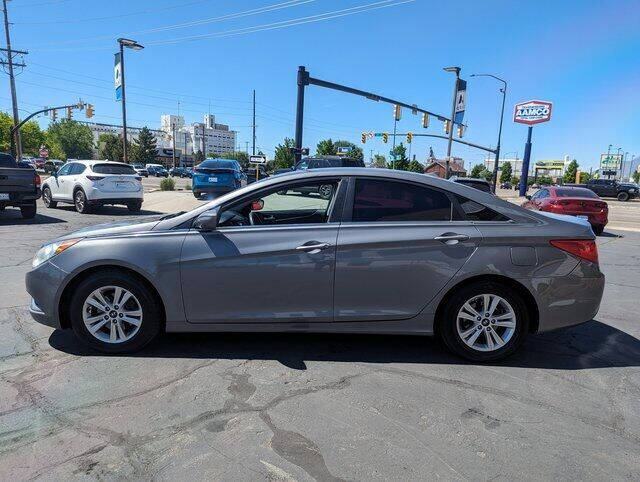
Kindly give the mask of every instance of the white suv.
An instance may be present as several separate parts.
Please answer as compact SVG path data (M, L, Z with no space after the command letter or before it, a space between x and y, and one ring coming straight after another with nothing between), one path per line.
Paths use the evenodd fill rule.
M99 160L73 160L65 164L42 183L42 195L44 203L48 208L55 208L58 202L72 203L79 213L88 213L93 206L99 206L107 204L122 204L127 206L130 211L135 212L140 211L143 200L143 190L141 178L129 164Z

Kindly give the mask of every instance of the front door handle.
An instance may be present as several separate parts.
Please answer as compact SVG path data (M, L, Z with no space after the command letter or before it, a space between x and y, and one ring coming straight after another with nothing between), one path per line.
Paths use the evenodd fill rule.
M317 253L324 249L328 248L331 245L328 243L315 243L313 244L306 244L296 247L295 249L299 251L305 251L310 253L313 254Z
M440 241L446 244L451 245L456 244L460 241L465 241L470 239L468 235L452 233L445 233L435 237L434 240Z

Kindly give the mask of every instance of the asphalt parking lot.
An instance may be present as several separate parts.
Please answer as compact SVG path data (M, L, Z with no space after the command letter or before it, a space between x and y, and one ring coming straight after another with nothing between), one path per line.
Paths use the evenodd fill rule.
M640 200L619 206L613 202L609 229L598 240L601 268L608 277L603 303L595 320L566 330L530 337L517 355L495 365L476 365L453 357L433 339L418 337L319 335L236 335L230 334L166 335L135 356L107 356L87 351L70 334L34 324L27 311L29 299L24 289L24 276L38 247L45 241L88 225L136 218L125 208L107 207L92 215L78 215L70 206L52 210L41 206L35 220L23 221L15 209L0 213L0 480L84 478L94 479L323 480L489 480L540 479L633 480L640 479L640 316L637 309L640 286ZM145 201L141 215L154 214L153 203Z

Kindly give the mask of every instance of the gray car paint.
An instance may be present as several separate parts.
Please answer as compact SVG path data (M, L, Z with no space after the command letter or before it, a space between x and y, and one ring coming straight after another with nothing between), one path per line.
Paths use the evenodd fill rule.
M549 239L595 239L590 227L526 210L484 192L444 180L419 174L379 169L338 168L282 174L234 191L190 212L167 219L155 219L123 226L106 225L70 234L64 238L83 237L80 242L26 274L27 289L35 301L31 311L37 321L56 327L67 326L65 315L58 312L65 287L82 271L117 266L137 271L156 288L165 306L167 331L323 331L405 333L432 333L437 307L451 289L467 279L488 275L506 277L528 290L535 301L540 315L539 332L588 321L597 313L604 285L604 277L596 265L576 258L549 245ZM511 218L507 222L375 223L375 227L357 223L267 227L221 228L209 234L190 229L191 222L202 212L223 206L240 197L294 181L327 177L352 177L365 175L419 183L465 196ZM469 240L450 247L437 245L431 238L446 232L469 234ZM295 252L296 246L311 241L328 242L333 247L317 255ZM513 263L512 248L535 249L535 262ZM217 289L223 291L220 297L212 301ZM335 307L329 300L335 295Z

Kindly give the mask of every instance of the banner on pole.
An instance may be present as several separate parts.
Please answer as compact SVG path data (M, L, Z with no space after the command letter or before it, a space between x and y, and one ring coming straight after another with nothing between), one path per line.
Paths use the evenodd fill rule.
M115 101L122 101L122 81L121 60L121 56L120 52L115 54L114 71L115 96Z

